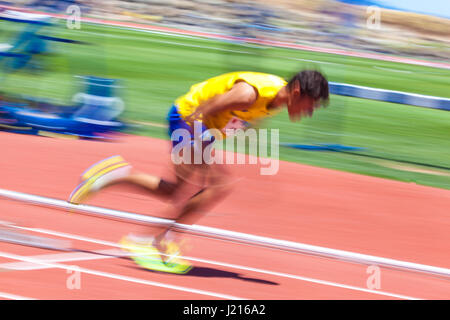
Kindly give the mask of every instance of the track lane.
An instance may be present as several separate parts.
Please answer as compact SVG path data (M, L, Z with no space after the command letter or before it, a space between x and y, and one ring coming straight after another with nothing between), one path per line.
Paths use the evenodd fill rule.
M445 209L450 203L450 192L441 190L282 162L279 175L272 177L259 177L256 167L236 167L235 172L245 178L236 183L235 193L199 223L205 225L294 241L298 241L341 249L448 267L448 228L450 219ZM0 133L0 146L8 152L0 161L3 177L0 187L65 199L74 186L79 174L92 163L114 154L121 154L142 170L158 174L168 174L165 158L155 157L168 151L166 141L139 137L125 137L121 143L101 143L89 141L65 141ZM366 267L321 258L304 256L292 258L292 254L276 252L266 249L250 249L245 246L202 239L196 239L196 257L234 264L253 266L267 265L267 258L276 271L364 287L367 278ZM14 220L32 226L53 229L115 242L126 233L140 228L130 224L74 214L63 214L58 210L32 206L0 198L0 205L3 210L0 220ZM245 271L244 276L275 282L282 281L281 290L258 290L256 297L279 299L339 298L366 299L364 295L340 288L329 289L317 284L281 280L275 276ZM419 298L449 298L448 283L439 279L382 269L382 290L408 294L416 293ZM129 211L154 214L163 208L161 201L119 188L112 188L93 199L91 203ZM99 261L85 261L80 263L93 268L99 266L108 270L120 272L141 273L131 262L121 260L118 264L110 259ZM182 280L202 286L211 282L217 287L227 286L227 277L204 277L196 276ZM240 292L253 292L252 286L237 277L229 288L237 287ZM42 250L6 245L6 248L25 255L33 255ZM179 276L151 274L157 279L179 283ZM89 249L107 248L74 240L74 245ZM239 274L235 269L226 267L221 272ZM141 150L147 145L151 157ZM7 251L4 244L0 244L0 251ZM73 149L79 151L75 160L73 156ZM269 201L276 195L279 202ZM0 258L0 264L9 260ZM124 267L128 262L132 268ZM51 271L40 270L44 274ZM273 212L282 212L274 216Z
M280 172L275 176L259 176L259 167L237 165L232 168L236 176L244 178L236 182L235 189L228 199L217 206L212 213L201 219L199 224L276 238L420 263L450 268L450 258L448 254L450 239L450 215L446 209L450 206L450 191L291 163L280 161ZM77 183L79 174L96 161L115 154L121 154L140 170L169 176L167 151L169 147L166 141L151 138L125 136L117 143L104 143L89 141L70 141L1 133L0 145L7 155L0 159L2 177L1 188L65 199ZM112 187L93 199L90 204L153 215L161 214L164 204L157 199L132 192L126 189Z
M359 299L372 299L373 294L361 294L361 291L367 290L366 283L368 276L365 266L316 257L307 256L263 248L201 238L193 236L190 240L194 249L187 254L198 259L203 259L213 263L194 262L198 269L191 274L186 276L162 275L158 273L151 273L152 279L176 285L187 279L186 284L195 283L198 288L224 288L224 281L230 284L232 292L246 292L259 284L258 295L252 298L264 299L268 297L275 299L308 299L304 292L312 298L325 299L332 299L338 296ZM402 295L411 295L416 298L440 299L450 295L448 282L438 278L413 273L382 269L382 291ZM149 274L149 272L138 268L130 261L119 259L94 259L87 261L75 261L66 263L104 270L117 274L126 274L131 276L137 273ZM322 282L329 281L332 286L353 286L359 289L354 293L347 293L348 289L330 294L329 288L320 290L313 289L324 285L316 285L318 281ZM100 245L106 242L102 239L88 239L89 241L79 241L74 243L80 248L87 250L103 249L109 247ZM43 250L16 246L16 250L33 255L38 253L42 254ZM382 294L375 298L391 298ZM254 272L255 268L264 272ZM84 217L88 219L96 219L91 217ZM111 242L112 247L117 243ZM52 252L53 256L59 253ZM86 231L93 228L85 228Z

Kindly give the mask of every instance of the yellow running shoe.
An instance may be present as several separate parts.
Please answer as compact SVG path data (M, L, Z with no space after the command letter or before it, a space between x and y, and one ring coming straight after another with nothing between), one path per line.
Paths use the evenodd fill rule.
M154 262L161 263L162 261L160 253L156 248L152 246L151 242L138 242L134 240L127 236L126 236L121 239L119 243L124 251L128 251L128 252L132 253L131 258L138 264L139 264L151 261Z
M126 162L121 155L117 155L102 160L89 167L89 168L84 171L80 178L82 182L83 181L87 180L101 171L107 168L107 167L121 163Z
M186 260L181 258L183 250L180 248L185 247L185 241L175 242L177 241L163 239L158 247L164 248L164 252L162 252L161 256L163 261L168 267L172 267L177 268L182 266L186 266L186 270L182 273L185 273L192 269L192 265Z
M124 237L120 242L122 249L131 253L132 253L131 257L136 264L146 269L163 272L179 274L185 274L191 270L193 266L185 260L179 258L180 253L179 248L175 243L170 243L170 251L162 253L153 245L153 239L146 241L137 241L129 237ZM168 257L170 260L163 260L162 257ZM167 252L173 252L170 254Z
M130 173L132 167L129 163L122 161L111 164L108 157L105 161L105 163L98 163L96 167L99 171L88 170L89 175L85 174L82 175L82 182L74 189L69 198L68 202L74 204L79 204L85 202L89 196L98 191L105 186L111 182L118 179L122 178L126 176ZM109 163L109 166L104 164Z

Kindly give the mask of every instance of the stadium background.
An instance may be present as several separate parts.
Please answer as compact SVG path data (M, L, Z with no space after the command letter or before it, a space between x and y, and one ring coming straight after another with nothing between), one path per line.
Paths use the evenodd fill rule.
M381 30L367 29L368 15L364 7L344 4L333 1L321 1L312 5L305 1L285 1L269 5L256 2L210 1L143 1L139 2L107 1L102 6L81 2L82 16L143 24L193 32L205 32L232 37L233 41L223 41L211 38L184 36L168 33L143 32L137 28L123 28L82 22L82 30L71 30L65 27L66 21L62 19L51 32L57 35L90 43L82 46L58 45L54 50L58 55L46 57L50 69L40 74L19 73L10 75L3 81L3 90L20 94L33 94L61 103L68 103L80 86L73 78L77 75L93 75L120 79L124 86L120 91L126 103L125 119L139 123L142 127L137 131L142 134L165 138L165 112L174 99L185 92L191 84L221 73L236 70L247 70L273 73L287 78L300 69L308 67L319 68L334 82L448 98L449 70L445 69L325 53L314 51L290 49L255 44L255 40L268 41L280 41L332 50L345 50L358 53L375 52L388 57L394 55L420 60L443 61L448 57L448 38L442 33L448 26L448 19L382 9ZM281 129L281 143L317 146L327 144L360 148L343 152L314 152L281 147L281 159L428 185L449 188L450 143L447 137L449 112L343 96L333 96L329 108L318 111L314 118L304 120L301 125L286 123L287 116L285 112L263 125ZM4 42L23 27L11 22L2 22L3 26L0 36ZM60 11L71 3L62 1ZM215 10L220 14L210 15Z

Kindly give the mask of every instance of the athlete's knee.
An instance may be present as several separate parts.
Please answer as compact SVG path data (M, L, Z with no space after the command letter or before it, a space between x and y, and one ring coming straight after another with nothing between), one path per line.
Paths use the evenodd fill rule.
M158 187L158 191L163 194L169 196L173 195L178 188L179 184L162 179L161 178Z

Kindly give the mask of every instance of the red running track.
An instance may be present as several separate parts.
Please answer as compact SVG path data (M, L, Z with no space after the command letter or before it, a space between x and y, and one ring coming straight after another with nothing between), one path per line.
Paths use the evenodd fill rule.
M194 258L195 268L187 275L161 274L140 269L129 260L96 255L51 251L0 242L0 270L7 270L0 273L0 298L22 297L40 299L221 299L235 298L258 299L396 299L401 298L450 299L450 281L446 279L424 274L380 268L380 288L368 289L367 266L324 258L193 236L187 236L193 246L185 255ZM259 176L259 167L254 165L236 165L231 168L236 179L233 193L209 214L201 219L197 224L235 231L435 266L449 268L450 220L450 191L281 161L277 176ZM0 174L0 188L65 200L78 182L79 176L90 164L118 153L140 170L169 177L168 141L125 135L116 143L76 140L62 140L40 137L0 133ZM112 253L119 239L129 232L142 230L142 226L47 208L0 198L0 220L12 221L25 226L66 233L75 248ZM165 204L160 200L119 187L112 187L91 200L88 204L156 216L160 215ZM80 289L70 289L67 284L73 274L66 270L67 266L81 267ZM34 235L63 239L60 235L33 232ZM29 258L38 260L38 264L29 262ZM16 269L7 269L13 262ZM87 242L78 237L90 237Z

